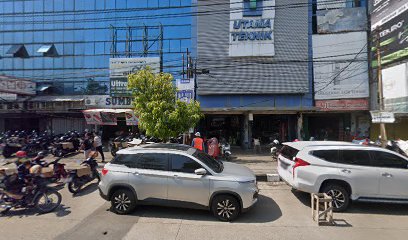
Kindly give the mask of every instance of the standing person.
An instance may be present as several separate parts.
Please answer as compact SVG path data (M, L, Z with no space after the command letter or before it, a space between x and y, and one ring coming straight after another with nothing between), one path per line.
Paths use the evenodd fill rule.
M196 132L195 136L197 136L193 139L192 143L192 147L193 147L199 150L204 151L204 141L201 137L201 136L200 132Z
M94 141L93 143L96 150L97 151L99 152L102 158L102 162L105 162L105 159L103 151L102 142L101 137L100 137L95 133L94 132L94 137L93 141Z
M89 132L85 134L85 138L81 146L81 149L85 151L84 152L85 159L88 159L89 155L92 150L93 144L92 137L92 133L89 133Z

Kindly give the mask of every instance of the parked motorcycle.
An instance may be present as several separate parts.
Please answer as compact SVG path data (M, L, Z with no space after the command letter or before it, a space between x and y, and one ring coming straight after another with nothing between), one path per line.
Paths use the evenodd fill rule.
M231 147L229 143L225 142L223 143L221 143L221 155L225 160L229 160L232 154L231 151Z
M12 156L12 154L13 154L17 152L23 148L23 140L17 137L12 137L4 140L3 150L2 153L5 158L8 158Z
M0 190L0 213L5 214L13 208L34 208L41 213L46 213L54 211L60 204L62 199L61 194L53 188L48 186L49 182L48 180L40 177L33 177L30 185L23 187L22 191L18 193L14 193L8 189L13 183L12 177L16 178L16 175L10 175L12 176L7 176L1 181Z
M62 157L70 153L77 152L79 149L80 145L80 141L77 137L65 135L61 137L56 141L52 144L52 149L51 151L54 156L58 157Z
M99 173L97 170L98 165L96 160L95 159L97 155L97 153L95 153L89 158L80 164L82 165L80 166L84 166L84 168L77 169L70 171L70 180L68 184L68 189L71 193L75 194L79 192L84 185L96 179L100 182L100 178Z
M283 146L276 138L272 143L271 148L271 154L274 161L277 161L278 156Z

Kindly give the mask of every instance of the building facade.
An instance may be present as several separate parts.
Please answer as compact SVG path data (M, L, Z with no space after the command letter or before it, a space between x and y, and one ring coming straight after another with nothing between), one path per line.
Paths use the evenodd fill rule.
M310 21L312 14L311 2L307 0L272 0L264 1L213 0L209 1L198 1L198 12L218 12L218 14L208 14L198 15L196 19L196 38L198 71L205 70L206 74L198 74L197 79L197 97L205 114L205 118L200 125L200 130L204 131L206 137L223 137L227 139L234 145L242 146L246 148L251 147L254 138L260 139L265 144L276 138L282 141L288 141L302 137L302 113L313 110L312 87L312 66L311 55L312 31Z
M191 1L185 0L158 1L154 0L32 0L19 1L7 0L0 2L0 74L14 78L25 78L36 84L36 95L28 97L15 96L17 99L2 100L4 105L0 112L0 131L29 128L35 128L39 130L52 129L58 132L62 132L76 128L87 128L80 111L93 105L84 103L87 95L100 95L106 98L110 96L110 58L158 58L160 62L157 72L161 70L174 74L176 78L182 73L182 54L192 47L191 33L192 17ZM37 119L29 125L23 123L13 125L7 124L17 118ZM6 104L18 102L12 110ZM120 102L121 99L112 99L107 102Z
M313 2L313 42L312 46L313 56L313 63L314 95L316 111L305 115L304 119L305 125L305 139L350 141L354 139L364 139L370 136L369 95L369 71L367 33L368 28L367 15L367 2L363 0L330 2L318 0Z

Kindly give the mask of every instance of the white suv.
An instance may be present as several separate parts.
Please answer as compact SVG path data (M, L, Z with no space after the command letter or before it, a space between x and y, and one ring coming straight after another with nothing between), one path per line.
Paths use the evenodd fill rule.
M205 153L187 145L169 144L150 144L142 147L129 148L118 151L115 159L104 167L99 185L100 195L111 203L113 211L119 214L129 214L138 204L153 204L177 206L182 206L192 208L202 208L210 210L217 218L223 221L231 221L237 218L240 213L247 210L258 201L258 191L255 174L245 166L216 160Z
M324 192L333 197L333 203L334 211L345 211L349 205L351 200L356 201L402 203L408 203L408 158L397 153L377 147L372 147L357 145L351 143L326 141L324 142L312 141L310 142L302 142L284 143L284 146L278 158L278 172L280 176L284 181L295 189L310 193Z

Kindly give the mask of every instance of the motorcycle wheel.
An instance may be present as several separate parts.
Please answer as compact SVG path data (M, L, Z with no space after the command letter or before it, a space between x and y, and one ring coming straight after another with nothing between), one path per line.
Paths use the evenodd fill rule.
M72 181L68 183L68 187L69 193L70 191L73 195L74 194L78 193L81 189L82 185L75 179L72 180Z
M36 197L34 201L34 205L37 210L42 214L51 212L55 210L56 208L60 206L62 199L62 197L60 193L53 189L47 189Z
M5 158L7 158L11 157L12 153L12 151L8 148L6 147L4 148L2 153Z
M6 195L3 193L1 193L0 196L0 215L3 215L7 213L12 208L9 206L10 205L6 203L5 199Z

